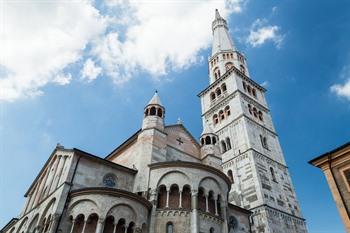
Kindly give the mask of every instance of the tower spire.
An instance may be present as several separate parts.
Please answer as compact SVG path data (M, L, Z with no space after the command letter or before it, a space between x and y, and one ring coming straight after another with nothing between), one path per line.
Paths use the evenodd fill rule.
M153 96L146 106L144 110L144 117L142 127L142 129L153 128L157 128L161 130L165 129L164 128L164 123L165 109L162 104L159 97L158 92L156 90Z
M217 8L215 11L215 18L212 24L213 40L212 52L212 56L220 52L227 51L234 51L236 50L233 42L229 34L226 19L222 18Z

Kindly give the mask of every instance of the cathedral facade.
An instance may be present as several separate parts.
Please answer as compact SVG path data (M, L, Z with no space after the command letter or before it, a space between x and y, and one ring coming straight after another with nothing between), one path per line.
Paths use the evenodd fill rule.
M26 201L22 212L18 218L13 218L0 232L5 233L129 233L133 232L166 233L246 233L250 232L283 233L307 233L306 227L283 156L264 95L265 89L250 78L245 56L237 51L229 35L226 21L216 12L215 19L212 24L213 34L212 54L209 60L209 86L199 94L202 108L203 132L198 142L188 131L181 122L171 125L164 125L165 109L156 93L146 106L141 129L104 158L99 157L75 148L69 150L58 144L25 195Z

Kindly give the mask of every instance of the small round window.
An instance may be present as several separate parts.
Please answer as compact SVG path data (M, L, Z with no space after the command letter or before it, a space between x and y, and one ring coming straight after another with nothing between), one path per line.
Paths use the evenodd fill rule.
M111 174L108 174L104 176L103 180L103 184L107 187L116 187L116 179L115 175Z

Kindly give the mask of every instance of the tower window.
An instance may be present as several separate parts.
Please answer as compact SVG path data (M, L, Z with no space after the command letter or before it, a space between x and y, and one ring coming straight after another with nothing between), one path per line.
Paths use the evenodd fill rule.
M216 137L212 137L212 142L215 146L216 142Z
M229 137L228 137L225 139L226 143L227 150L230 150L231 148L231 143Z
M259 120L263 121L263 113L260 111L259 110L258 115Z
M228 150L227 149L225 141L221 141L221 145L222 153L224 153Z
M232 170L229 170L227 173L227 175L229 178L232 184L234 183L233 175Z
M223 59L226 59L226 55L224 53L223 55Z
M157 110L157 114L160 118L161 117L163 116L163 112L161 108L158 108Z
M151 107L150 111L150 115L156 115L156 108L155 107Z
M248 84L247 86L247 90L250 95L251 93L251 88Z
M220 110L219 112L220 120L224 120L225 119L225 115L223 111L224 110Z
M227 88L225 83L223 84L222 84L221 88L223 92L227 91Z
M254 118L255 117L259 116L258 115L257 110L254 106L253 111Z
M248 104L249 113L252 114L252 111L251 106L252 105Z
M215 100L216 96L214 92L213 91L210 95L211 100Z
M243 88L246 92L247 90L247 86L245 82L241 82L243 83Z
M262 146L266 149L270 149L268 147L267 138L261 135L260 134L260 138Z
M212 144L211 143L211 139L210 136L206 136L205 140L205 144L208 145Z
M231 112L230 111L230 106L226 106L225 108L225 112L226 116L230 116Z
M225 68L227 72L229 69L233 67L233 63L232 62L228 62L225 64Z
M174 233L174 227L172 222L168 222L166 226L166 233Z
M252 92L253 96L256 97L257 97L256 91L253 87Z
M270 168L270 171L272 178L273 181L276 182L277 182L274 170L271 166Z
M218 124L219 122L218 115L216 114L213 116L213 120L214 124Z
M242 65L240 65L240 70L244 75L245 73L245 67Z
M221 95L221 90L222 89L218 88L216 90L216 95L219 96Z

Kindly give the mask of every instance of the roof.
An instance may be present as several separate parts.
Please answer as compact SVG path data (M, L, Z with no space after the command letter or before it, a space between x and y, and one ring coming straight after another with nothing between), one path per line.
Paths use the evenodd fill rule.
M117 153L129 145L136 140L138 136L142 129L137 130L133 135L132 135L128 138L121 144L118 146L111 152L105 157L105 159L109 159L110 157L116 153Z
M12 218L1 230L0 228L0 233L5 233L5 231L11 228L18 220L18 218Z
M330 155L335 153L347 147L350 147L350 141L336 148L321 155L320 155L313 159L307 162L310 164L316 166L315 163L319 160L329 156Z
M152 98L147 105L156 105L163 106L161 102L157 91L156 91Z
M249 215L253 213L253 212L247 209L245 209L236 205L232 204L233 203L228 202L228 206L232 208L245 213Z

